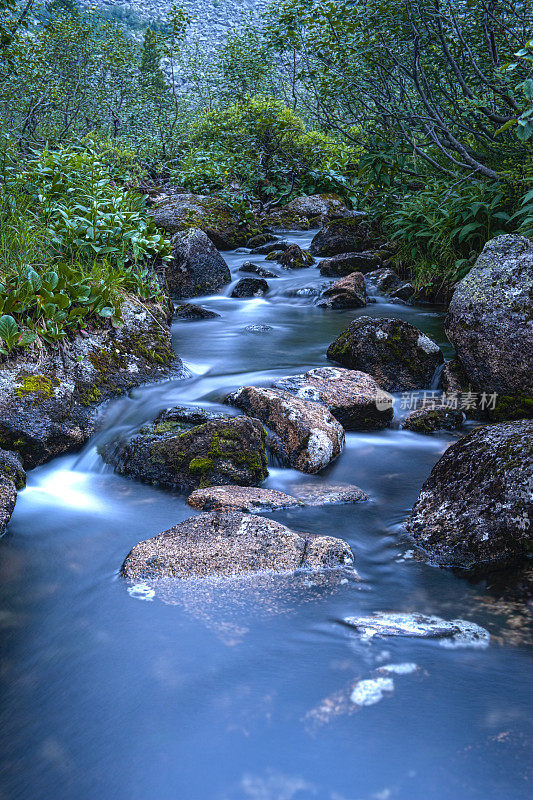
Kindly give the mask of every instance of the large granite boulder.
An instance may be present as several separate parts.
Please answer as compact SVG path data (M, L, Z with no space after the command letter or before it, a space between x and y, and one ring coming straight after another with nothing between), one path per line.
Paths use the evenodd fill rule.
M314 237L311 243L310 250L311 254L325 257L374 249L380 240L375 227L365 212L353 212L353 216L346 219L337 219L333 220L323 227Z
M4 534L14 509L17 497L17 492L25 486L26 482L26 474L22 465L20 458L17 453L8 451L0 450L0 536Z
M517 235L504 235L489 241L469 273L458 285L453 294L445 324L447 336L455 348L458 360L467 377L477 391L498 394L505 403L505 398L529 398L529 412L533 415L533 373L532 364L533 342L533 241Z
M256 231L246 222L241 220L230 207L220 198L186 193L160 194L151 212L157 226L170 233L196 228L204 231L216 247L220 250L229 250L245 245L250 238Z
M321 260L318 265L321 275L328 277L339 277L347 275L354 272L369 273L369 271L378 272L378 268L382 262L379 253L373 252L350 252L337 255ZM382 270L386 268L381 267Z
M237 576L266 571L278 572L340 568L353 565L353 556L348 545L340 539L294 532L278 522L251 514L233 513L204 513L191 518L160 534L136 545L127 556L122 566L121 574L130 581L147 581L165 578L201 578L211 576Z
M407 528L419 546L423 548L432 562L444 566L483 569L487 570L523 561L533 550L533 421L518 421L492 425L476 430L450 446L434 467L423 487L407 523Z
M172 260L166 268L166 277L169 293L175 297L191 297L214 292L230 282L231 278L230 270L225 261L205 232L197 228L191 228L185 231L176 233L172 239Z
M300 471L311 474L320 471L339 455L344 446L344 429L323 404L300 399L283 390L245 386L228 396L227 401L241 409L246 413L261 420L273 433L269 441L270 448L284 461Z
M145 382L152 382L178 373L182 362L174 356L167 312L156 304L141 304L131 299L122 305L123 326L118 329L109 325L94 329L87 335L76 335L66 348L49 350L40 355L26 352L0 369L0 448L19 451L25 468L32 468L85 443L95 430L97 408L101 403Z
M140 432L125 441L110 442L100 447L100 452L105 461L113 465L118 473L154 485L180 492L206 486L232 484L248 486L261 483L268 476L265 448L266 435L262 426L257 420L246 417L219 417L194 426L183 416L173 419L167 414L163 420L142 428Z
M337 281L323 291L317 306L324 308L338 309L357 308L366 306L367 302L366 288L363 274L359 272L354 272Z
M393 417L392 397L387 404L385 394L371 376L356 370L328 367L314 369L304 374L279 379L273 386L301 399L325 405L334 417L348 430L360 430L379 429L388 425Z
M389 391L402 391L431 388L436 370L444 361L443 354L438 345L412 325L398 319L380 319L362 316L353 320L350 324L329 347L327 353L328 358L341 364L349 369L360 370L373 376L382 389Z

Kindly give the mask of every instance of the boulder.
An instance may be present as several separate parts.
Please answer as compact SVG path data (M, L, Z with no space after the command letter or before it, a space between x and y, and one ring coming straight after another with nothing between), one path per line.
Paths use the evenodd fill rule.
M196 296L214 292L231 281L230 271L225 261L205 232L197 228L191 228L185 231L176 233L172 239L172 260L166 268L166 276L168 288L171 295L177 297Z
M341 254L372 250L379 241L378 235L367 214L363 212L354 212L350 218L332 220L317 233L311 242L310 251L312 255L322 256L326 257Z
M355 272L341 279L323 291L321 298L318 304L319 307L336 309L357 308L366 306L367 301L365 281L362 273Z
M217 411L210 410L200 406L176 406L162 411L155 419L153 424L155 425L159 432L164 432L160 426L164 423L172 423L172 425L165 426L167 430L172 430L176 431L180 428L184 430L209 421L217 419L226 419L227 414ZM141 432L149 432L152 428L151 424L141 428Z
M193 508L204 511L216 511L265 512L295 507L312 506L319 506L332 504L360 502L369 498L358 486L344 486L298 485L296 489L296 497L277 490L253 487L231 486L218 486L195 490L187 499L187 503Z
M280 458L302 472L315 473L321 470L339 455L344 446L344 430L337 420L332 416L325 406L318 403L305 401L279 389L271 389L246 386L231 394L226 401L240 408L248 414L261 420L275 435L271 440L271 446Z
M203 230L219 250L231 250L246 244L254 232L248 223L242 221L229 206L219 198L186 193L161 196L151 211L154 221L157 226L170 233L174 233L194 228Z
M0 536L4 534L14 509L17 497L17 492L25 486L26 482L26 475L20 457L14 452L0 450Z
M275 278L279 276L277 274L259 265L253 263L249 261L245 261L238 271L240 272L253 273L263 278Z
M456 409L443 407L437 407L433 408L422 408L414 411L407 416L403 423L403 427L414 432L422 434L429 434L441 430L447 430L452 431L460 428L464 420L464 416L462 412Z
M92 330L88 335L77 334L65 348L49 349L39 356L27 351L0 370L0 448L19 451L25 468L32 468L68 451L81 447L95 431L97 407L104 401L143 383L155 381L178 373L182 362L174 356L166 309L152 303L140 303L130 298L122 306L123 327L117 328L107 325Z
M437 463L423 487L407 523L407 529L418 545L426 551L431 562L444 566L488 570L526 560L533 547L533 421L517 421L486 426L471 433L451 445Z
M246 247L252 249L268 244L276 240L276 238L273 234L267 233L261 233L253 236L246 242Z
M503 398L530 398L529 412L533 414L533 371L531 367L531 355L533 351L533 322L531 313L533 294L533 242L525 237L514 235L503 235L489 241L469 273L458 285L453 293L445 323L446 333L455 349L459 363L476 390L489 393L497 393Z
M260 483L267 477L265 446L266 435L258 420L240 417L219 417L192 427L189 421L183 419L173 420L167 418L143 429L128 440L108 443L99 449L104 460L113 465L118 473L148 483L176 491L190 491L196 487L227 484L252 485Z
M186 304L177 305L175 309L175 316L180 319L191 319L195 320L204 319L208 319L220 317L220 314L217 313L198 305L188 303Z
M387 397L370 375L354 370L329 367L315 368L304 374L280 379L273 385L278 389L304 400L323 404L340 423L348 430L358 430L379 429L388 425L393 417L392 398L388 398L390 402L385 402Z
M398 286L392 289L389 293L391 298L401 300L405 302L409 301L415 293L415 289L413 285L409 282L401 282Z
M264 279L258 278L241 278L232 290L231 296L235 298L242 298L262 296L267 293L269 288L268 284Z
M401 280L395 271L387 267L382 267L366 273L366 281L379 292L384 293L384 294L394 290L401 285Z
M348 207L342 198L335 194L326 194L308 195L295 198L283 207L282 211L287 212L293 215L305 217L309 219L320 218L324 220L347 217L352 216L353 212Z
M315 261L308 251L303 250L296 244L292 244L282 252L276 259L285 270L306 268L312 265Z
M444 361L442 352L436 343L410 324L398 319L378 319L362 316L353 320L350 324L329 347L327 353L327 357L350 369L360 370L373 376L382 389L394 392L427 388L431 388L436 370Z
M130 581L146 581L163 578L201 578L209 576L236 576L265 571L278 572L340 568L353 565L353 556L348 545L342 540L327 536L316 536L294 532L278 522L251 514L231 513L204 513L190 518L153 538L141 542L132 549L122 565L121 575Z
M369 273L370 270L374 270L373 274L382 271L376 269L381 263L381 259L376 253L370 252L343 253L320 261L318 267L322 275L328 277L340 277L355 272Z

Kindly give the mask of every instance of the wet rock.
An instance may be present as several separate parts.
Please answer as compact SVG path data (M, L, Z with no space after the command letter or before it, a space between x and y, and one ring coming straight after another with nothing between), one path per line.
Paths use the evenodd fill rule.
M261 335L266 333L270 333L274 329L272 326L264 324L250 324L244 328L244 332L254 334Z
M267 293L269 288L268 284L264 279L256 278L242 278L237 283L232 291L231 296L235 298L241 298L262 296Z
M318 265L321 274L328 277L339 277L347 275L353 272L357 272L368 273L373 269L375 273L382 270L375 270L381 263L381 258L376 253L370 252L351 252L349 253L343 253L320 261Z
M303 250L296 244L291 244L288 248L283 251L276 259L285 270L306 268L312 265L315 261L308 251Z
M187 504L196 509L204 511L219 511L251 512L270 511L304 505L295 498L277 490L253 487L229 486L219 486L195 490L187 499Z
M151 382L180 372L181 362L173 353L167 311L155 304L141 304L129 299L122 306L123 327L102 326L84 336L79 334L69 341L69 348L51 349L38 356L26 351L15 361L9 361L9 368L0 368L0 448L19 451L26 469L35 467L67 451L81 447L95 431L97 408L101 403L145 382Z
M310 250L311 254L319 256L328 256L372 250L379 240L377 233L367 214L360 212L353 212L353 216L347 219L339 219L331 221L316 234L311 243Z
M391 298L401 300L405 302L411 299L415 293L415 288L411 283L407 282L402 282L400 285L390 291Z
M246 417L220 417L191 428L187 421L167 419L147 427L126 441L112 442L103 446L100 451L105 461L113 465L118 473L148 483L177 491L190 491L197 487L228 484L251 485L261 483L267 476L265 448L265 432L257 420Z
M282 240L277 239L270 243L256 247L251 250L251 254L267 255L275 251L282 251L288 249L290 245L288 241Z
M376 288L377 291L385 294L392 291L401 285L401 280L395 271L386 267L382 267L366 273L366 278L369 284Z
M307 506L321 506L335 504L341 504L361 502L368 500L368 495L358 487L353 485L330 485L330 486L307 484L299 484L293 490L297 500Z
M464 420L464 416L462 412L456 409L443 407L437 407L433 408L424 408L416 410L409 414L403 423L403 427L414 432L424 434L429 434L441 430L447 430L452 431L460 428Z
M333 537L315 536L294 532L278 522L250 514L230 513L204 513L189 519L151 539L146 540L135 546L124 561L121 574L130 581L177 578L244 575L251 573L268 571L277 572L338 568L353 564L353 557L347 543Z
M531 354L533 350L533 326L531 316L533 289L533 241L517 235L504 235L489 241L469 273L457 286L450 303L445 325L448 337L455 348L458 360L467 377L477 390L489 393L496 392L504 398L528 398L529 415L533 415L533 371L531 367Z
M357 308L366 306L367 299L365 282L362 273L356 272L341 279L325 290L322 294L322 298L318 304L319 307L336 309Z
M294 507L313 506L361 502L369 498L358 486L332 486L328 487L309 485L299 485L295 490L295 496L277 490L253 487L227 486L210 487L195 490L189 497L187 502L191 507L204 511L222 511L263 512Z
M246 247L252 249L268 244L275 241L276 237L272 234L268 233L261 233L253 236L246 242Z
M249 261L245 261L238 271L241 272L253 273L263 278L274 278L279 277L277 274L259 265L253 263Z
M327 357L350 369L360 370L373 376L379 385L387 391L399 391L430 388L437 368L444 360L442 352L436 343L410 324L397 319L376 319L363 316L355 319L349 325L329 347L327 353Z
M488 646L490 639L489 633L483 628L475 623L459 619L448 621L435 616L416 613L391 613L379 612L370 616L352 617L345 618L344 622L359 632L363 640L367 641L375 638L394 637L408 637L437 640L441 646L449 648L460 648L464 647L483 648Z
M184 297L200 295L215 291L230 282L231 276L228 266L212 242L204 232L198 228L191 228L185 231L176 233L172 239L172 260L166 270L167 283L170 294L176 297Z
M271 442L279 457L300 471L308 473L316 473L322 469L339 455L344 446L344 429L324 406L317 403L308 402L295 397L285 391L246 386L231 394L227 401L264 422L275 435Z
M23 488L26 483L26 474L19 456L13 452L0 450L0 537L4 533L14 510L17 497L17 491Z
M353 212L348 208L346 204L340 196L333 194L320 194L316 195L297 197L283 207L283 211L294 215L301 216L311 219L318 217L325 221L335 218L339 218L352 216Z
M216 318L221 316L217 313L198 305L188 303L176 306L175 313L175 317L182 319L192 319L194 320Z
M296 289L289 289L284 294L289 297L320 297L324 291L332 285L330 281L322 281L322 282L306 286L300 287Z
M175 406L163 411L155 418L154 423L157 428L163 423L180 423L167 428L176 430L180 428L184 429L205 423L211 420L222 418L226 420L227 414L215 411L209 410L201 406ZM147 431L151 431L151 426L146 426Z
M355 370L330 367L315 368L304 374L282 378L275 382L274 387L301 399L325 405L334 417L348 430L365 430L382 428L389 424L393 416L392 398L388 398L390 402L385 402L386 397L374 379L368 374Z
M476 430L449 447L437 463L423 487L407 523L407 530L427 553L431 561L440 565L488 570L525 560L533 546L533 421L518 421L511 423L501 423Z
M181 193L163 196L152 209L151 213L157 226L170 233L174 233L192 228L198 228L205 232L218 250L230 250L245 245L252 233L250 226L236 215L230 207L219 198L187 193Z

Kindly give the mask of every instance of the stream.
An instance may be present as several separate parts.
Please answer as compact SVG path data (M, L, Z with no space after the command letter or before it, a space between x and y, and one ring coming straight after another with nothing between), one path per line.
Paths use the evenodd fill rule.
M232 299L230 284L222 294L193 300L222 315L215 319L173 322L174 345L191 376L139 388L103 409L101 431L81 453L61 457L29 473L6 536L0 541L0 609L2 700L0 800L526 800L532 796L530 705L533 693L530 646L517 634L512 611L497 603L490 582L469 580L421 562L401 527L434 463L458 434L419 435L397 427L370 433L347 433L345 452L318 476L303 475L272 462L265 486L292 493L299 484L357 484L371 496L368 503L291 509L268 515L293 529L342 537L351 545L360 581L349 575L338 581L312 574L266 582L259 579L185 582L161 597L146 587L129 587L117 574L131 546L193 515L184 498L119 476L97 456L100 441L129 433L172 405L193 404L221 410L226 393L244 384L268 385L273 379L327 364L325 349L356 314L406 319L435 340L450 355L439 308L396 304L381 296L361 310L334 311L317 308L310 296L295 294L299 288L323 282L316 267L285 272L275 263L253 255L253 261L279 273L263 298ZM364 642L342 620L379 611L420 612L473 621L491 631L488 648L444 648L437 642L398 637ZM379 702L359 706L352 700L353 686L392 664L391 679ZM235 280L246 275L236 271L251 256L244 249L224 254ZM289 233L289 240L307 248L315 231ZM272 326L270 330L246 331L248 325Z

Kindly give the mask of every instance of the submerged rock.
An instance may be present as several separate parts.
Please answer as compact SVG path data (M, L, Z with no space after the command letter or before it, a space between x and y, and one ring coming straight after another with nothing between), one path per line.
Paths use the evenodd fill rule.
M378 241L378 236L367 214L362 212L354 212L350 218L332 220L317 233L311 242L310 251L312 255L325 256L332 256L349 253L360 252L373 249Z
M209 487L195 490L186 501L191 507L205 511L223 511L264 512L294 507L313 506L319 506L332 504L351 503L367 500L368 496L356 486L296 486L296 497L277 490L256 487L224 486Z
M269 288L268 284L264 279L256 278L242 278L237 283L232 291L231 296L235 298L241 298L262 296L268 292Z
M223 258L205 232L197 228L191 228L186 231L176 233L172 239L172 260L166 270L166 276L168 288L171 295L177 297L196 296L216 291L231 281L231 275L229 269Z
M532 300L533 296L533 242L525 237L514 235L504 235L489 241L469 273L457 286L450 303L445 325L447 335L456 350L458 360L467 377L478 391L490 393L496 392L506 398L529 398L529 413L523 416L533 416L533 371L531 367L533 344Z
M226 398L228 402L240 408L248 414L261 420L276 435L271 438L270 445L281 459L302 472L315 473L322 469L339 455L344 446L344 429L323 405L298 399L285 391L248 386L244 386Z
M280 276L275 273L249 261L245 261L238 271L241 272L253 273L256 274L262 278L275 278Z
M389 424L393 416L392 397L389 403L385 402L386 397L374 379L369 375L360 371L329 367L315 368L304 374L279 379L274 386L301 399L325 405L336 419L348 430L358 430L379 429Z
M338 568L353 565L353 556L347 544L342 540L325 536L314 536L294 532L278 522L250 514L230 513L204 513L186 520L153 538L139 543L131 550L122 567L121 574L130 581L149 580L164 578L180 578L245 575L249 573L267 571L282 572L306 569Z
M392 637L396 636L438 640L441 646L449 648L460 648L464 647L483 648L489 646L490 636L485 629L475 623L459 619L447 621L436 616L416 613L393 613L379 612L370 616L352 617L345 617L344 622L359 632L363 640L367 641L376 638Z
M403 423L403 427L414 432L424 434L429 434L441 430L447 430L452 431L460 428L464 420L464 416L462 412L456 409L443 407L438 407L434 408L424 408L414 411L407 416Z
M155 304L141 304L131 299L122 305L123 327L115 328L110 325L92 330L89 335L76 335L69 343L68 348L49 350L37 357L26 351L15 361L9 361L9 368L0 368L0 448L19 451L25 468L32 468L70 450L81 447L95 431L97 405L143 383L167 377L181 367L181 361L174 355L166 310Z
M244 327L244 332L253 334L260 335L269 333L275 329L272 326L264 324L251 324Z
M26 482L26 474L20 458L17 453L0 450L0 536L4 534L8 523L14 510L17 497L17 492L25 486Z
M367 300L365 283L363 275L359 272L355 272L341 279L323 291L321 298L318 304L319 307L336 309L357 308L366 306Z
M175 313L175 317L182 319L191 319L195 320L217 318L221 315L217 313L198 305L188 303L176 306Z
M422 489L407 523L407 530L427 553L431 561L442 566L483 569L487 570L524 561L533 549L533 421L519 421L486 426L462 438L448 448L433 469Z
M340 254L320 261L318 265L321 275L328 277L340 277L355 272L374 274L368 272L372 270L379 273L382 270L375 270L381 263L381 259L378 253L372 252L350 252Z
M379 385L387 391L399 391L430 388L436 370L444 361L443 353L435 342L416 328L409 324L398 319L378 319L362 316L353 320L350 324L329 347L327 353L327 357L350 369L360 370L373 376Z
M190 419L171 419L167 417L151 426L145 426L140 432L126 441L112 442L103 446L100 451L105 461L113 465L118 473L155 485L177 491L189 491L200 486L235 484L247 486L261 483L267 476L265 448L265 431L257 420L246 417L219 417L191 427Z

